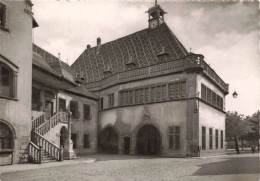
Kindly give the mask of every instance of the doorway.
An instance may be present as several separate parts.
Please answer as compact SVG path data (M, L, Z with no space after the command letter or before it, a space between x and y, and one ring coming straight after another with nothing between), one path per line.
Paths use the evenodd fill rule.
M102 131L100 137L100 148L102 153L118 153L118 136L115 130L111 127L108 127Z
M130 152L130 137L124 137L124 152L125 154L129 154Z
M138 154L151 155L155 155L160 153L161 141L160 135L158 129L151 125L147 125L147 126L142 127L139 131L137 135L137 150Z
M46 100L45 103L45 110L44 111L46 115L46 119L49 119L52 115L53 117L53 102L49 101Z

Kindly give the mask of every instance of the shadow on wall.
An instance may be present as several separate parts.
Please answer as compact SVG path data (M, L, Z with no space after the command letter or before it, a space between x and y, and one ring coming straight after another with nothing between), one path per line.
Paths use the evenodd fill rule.
M216 162L200 165L199 166L201 167L198 171L193 174L194 176L213 175L219 175L238 174L258 174L259 172L259 161L258 157L237 157L239 158L235 158L227 159L225 160L220 162Z

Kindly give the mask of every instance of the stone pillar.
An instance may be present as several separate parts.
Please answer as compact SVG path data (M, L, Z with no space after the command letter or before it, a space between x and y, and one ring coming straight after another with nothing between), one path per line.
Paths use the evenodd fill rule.
M63 157L65 159L75 159L76 157L76 155L73 149L73 143L71 139L71 117L72 113L70 111L68 114L68 135L66 140L64 144Z

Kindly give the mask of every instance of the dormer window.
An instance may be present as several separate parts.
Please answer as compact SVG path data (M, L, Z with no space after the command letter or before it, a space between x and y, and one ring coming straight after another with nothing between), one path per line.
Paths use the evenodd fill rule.
M130 70L136 68L137 64L133 59L131 56L130 58L125 64L127 69Z
M104 76L108 76L112 74L112 67L111 69L110 65L107 65L104 70L104 72L103 70Z
M168 58L168 54L165 50L164 46L162 46L161 50L157 55L158 58L160 62L166 62Z

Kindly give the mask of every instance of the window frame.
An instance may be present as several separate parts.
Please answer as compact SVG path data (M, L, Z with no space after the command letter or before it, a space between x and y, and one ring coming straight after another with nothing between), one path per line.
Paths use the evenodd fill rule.
M209 149L212 150L213 148L213 128L209 128Z
M66 108L67 100L63 98L59 97L58 102L59 100L59 111L62 109L63 112L66 112L67 109ZM63 108L65 109L61 108L61 103L60 105L61 101L65 101L65 108Z
M71 115L73 119L79 119L79 106L77 101L73 100L71 100L70 103L70 111L72 114L73 115ZM75 114L73 114L72 107L72 103L73 104L76 103L75 105L77 105L75 110Z
M108 106L109 108L113 108L114 106L114 93L110 94L108 96Z
M3 8L3 22L5 23L0 23L0 29L7 31L9 31L7 28L7 7L5 3L1 1L0 2L0 10L2 6Z
M181 135L181 126L168 126L168 149L173 150L180 150L181 144L181 139L180 141ZM179 131L177 134L177 129L179 129Z
M86 120L91 120L92 119L91 116L92 118L91 113L91 106L88 104L83 104L83 119ZM88 109L89 110L88 113L88 115L86 115L86 110Z
M219 138L218 133L219 135L218 129L215 129L215 149L218 149L219 147L219 143L218 145Z
M202 147L201 148L202 150L206 150L206 139L207 141L206 136L206 127L204 126L202 126L202 132L201 130L202 136ZM203 131L204 129L205 133L203 135Z
M90 148L90 139L89 141L90 135L88 134L84 134L83 139L83 148ZM86 138L88 139L85 139ZM87 140L87 141L86 142L86 140Z
M224 145L224 138L223 140L224 136L224 133L222 129L221 132L221 149L223 149Z
M14 100L18 101L17 94L17 87L18 81L17 83L18 77L18 71L19 67L17 66L9 60L0 54L0 70L3 67L9 71L9 75L11 76L11 78L9 77L9 86L11 87L9 91L9 95L0 94L0 98L2 98ZM0 77L0 86L2 86L1 79Z

